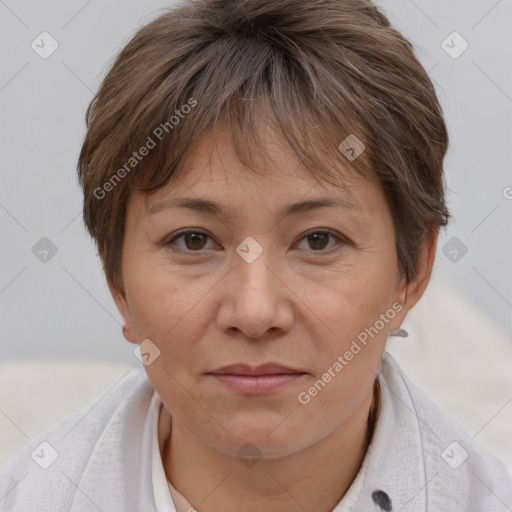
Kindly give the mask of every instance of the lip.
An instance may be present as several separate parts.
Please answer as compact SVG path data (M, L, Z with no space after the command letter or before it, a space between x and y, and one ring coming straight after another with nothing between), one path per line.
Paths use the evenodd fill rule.
M267 363L257 366L253 366L249 364L240 363L225 366L210 373L217 375L221 375L226 374L233 375L256 376L282 374L290 374L305 373L303 370L295 369L276 363Z
M225 366L208 374L212 376L219 382L233 391L248 394L265 394L277 391L301 379L307 373L303 371L287 367L276 363L267 363L259 366L253 366L246 364L237 364Z

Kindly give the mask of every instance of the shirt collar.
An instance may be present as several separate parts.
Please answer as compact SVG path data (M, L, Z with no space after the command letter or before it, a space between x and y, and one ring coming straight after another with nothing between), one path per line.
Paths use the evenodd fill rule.
M164 407L156 390L153 395L148 413L151 418L152 429L151 442L151 451L152 483L156 512L178 512L172 498L163 466L160 447L159 432L159 421L161 408ZM161 427L160 438L165 438L170 428L169 424L166 432L164 423L160 421Z

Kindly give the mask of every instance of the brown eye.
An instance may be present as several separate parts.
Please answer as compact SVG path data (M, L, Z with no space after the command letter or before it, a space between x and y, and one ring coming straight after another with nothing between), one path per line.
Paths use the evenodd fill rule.
M310 247L315 250L321 250L325 248L329 241L329 233L322 232L319 232L308 235L308 239Z
M168 245L175 245L183 251L188 252L199 252L207 246L207 241L209 237L207 234L202 232L189 230L180 233L165 244ZM177 243L178 240L183 240L184 243Z
M329 252L330 249L334 249L336 242L340 245L343 245L343 238L330 231L318 231L318 230L305 235L302 239L307 241L307 247L298 247L307 250ZM329 243L333 241L335 242L330 245L329 247Z
M192 250L196 250L204 248L206 238L207 238L204 234L200 233L190 233L184 235L185 244L188 249Z

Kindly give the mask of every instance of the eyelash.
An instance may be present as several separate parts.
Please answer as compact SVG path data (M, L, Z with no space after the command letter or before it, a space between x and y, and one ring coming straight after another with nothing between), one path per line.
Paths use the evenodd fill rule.
M350 242L342 236L330 230L315 229L304 234L299 241L300 241L314 234L328 235L336 240L337 244L342 246L336 248L336 246L329 249L321 250L310 250L314 253L329 253L336 252L342 249L344 245L348 245ZM210 239L212 238L205 232L200 230L188 229L177 233L170 239L163 244L166 246L172 246L176 240L183 237L188 234L198 234L203 235ZM201 253L206 251L202 249L196 250L183 249L178 247L177 250L188 254Z

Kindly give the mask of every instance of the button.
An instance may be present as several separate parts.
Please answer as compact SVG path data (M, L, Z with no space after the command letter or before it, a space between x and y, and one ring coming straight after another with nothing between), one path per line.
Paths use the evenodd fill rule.
M391 499L388 494L381 490L377 490L372 493L372 499L377 506L382 510L386 512L392 512L392 503Z

